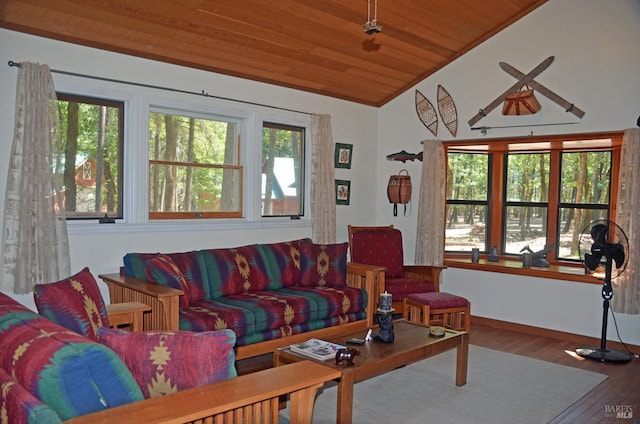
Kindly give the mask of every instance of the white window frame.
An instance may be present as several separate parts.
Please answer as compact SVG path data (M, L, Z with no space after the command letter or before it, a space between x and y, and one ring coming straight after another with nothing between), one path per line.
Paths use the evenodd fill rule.
M78 234L189 231L201 231L221 229L246 229L311 227L310 207L311 133L311 116L307 114L211 97L179 92L170 92L160 89L54 73L54 82L57 91L75 95L109 99L124 102L123 191L123 219L117 219L115 224L99 224L97 220L67 220L67 226L69 235ZM148 165L149 156L148 135L149 112L152 108L181 113L198 114L209 117L224 117L238 121L241 135L240 162L243 167L243 218L181 219L149 220ZM286 217L261 217L261 170L262 130L264 121L305 128L304 164L305 168L304 182L305 186L304 215L297 219Z

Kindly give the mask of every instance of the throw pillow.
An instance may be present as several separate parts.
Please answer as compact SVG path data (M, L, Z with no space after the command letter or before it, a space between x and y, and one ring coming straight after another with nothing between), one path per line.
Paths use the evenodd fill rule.
M108 318L105 305L98 286L88 267L86 267L78 273L72 276L54 283L44 284L39 284L34 287L34 298L39 314L64 327L92 340L97 341L97 329L103 326L109 326Z
M323 245L305 241L300 242L300 271L299 286L306 287L316 287L320 286L335 287L346 287L346 270L347 258L346 254L348 246L347 242L343 243Z
M100 341L118 354L134 376L146 398L156 397L170 393L223 380L237 376L235 365L235 353L233 349L236 340L235 333L230 329L201 332L180 331L140 332L134 333L116 329L100 328L99 333Z
M190 301L189 296L189 289L185 278L183 274L171 257L165 254L159 254L145 261L145 272L148 279L152 282L177 289L182 290L184 294L180 296L180 308L184 310L188 309Z

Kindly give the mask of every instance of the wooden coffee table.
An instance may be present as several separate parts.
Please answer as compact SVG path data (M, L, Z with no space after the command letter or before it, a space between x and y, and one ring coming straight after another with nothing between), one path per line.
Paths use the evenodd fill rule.
M359 350L360 354L355 357L353 366L336 365L334 360L321 361L311 360L341 371L341 376L338 381L337 400L337 423L348 424L352 422L353 399L354 383L392 370L396 368L457 348L457 360L455 382L458 386L466 384L468 355L468 333L457 331L447 330L443 337L433 337L429 335L429 328L420 324L411 323L400 320L394 322L394 342L388 344L370 341L360 346L350 346ZM274 356L274 366L310 359L309 358L292 352L287 348L275 351ZM364 334L358 333L350 333L326 339L328 341L347 346L346 340L352 338L363 338Z

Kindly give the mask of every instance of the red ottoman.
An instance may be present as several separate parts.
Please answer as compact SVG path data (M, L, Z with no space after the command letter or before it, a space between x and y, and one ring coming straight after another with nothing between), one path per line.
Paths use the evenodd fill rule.
M421 293L409 294L403 299L404 305L403 317L406 321L418 323L426 325L438 325L460 331L470 331L470 302L465 298L451 294L442 292L430 292L426 293Z

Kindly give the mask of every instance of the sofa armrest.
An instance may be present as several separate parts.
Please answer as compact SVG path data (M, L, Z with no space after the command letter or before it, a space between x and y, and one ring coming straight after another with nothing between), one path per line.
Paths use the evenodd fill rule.
M114 304L126 302L141 302L151 307L151 313L144 314L143 321L143 330L168 330L175 331L179 329L179 296L183 294L183 291L151 282L120 274L119 272L112 274L102 274L98 276L108 285L110 297L110 303Z
M227 380L129 404L71 419L66 423L75 424L117 423L121 424L147 422L159 423L212 422L239 423L249 422L256 417L272 417L264 422L277 422L280 396L290 395L290 422L295 423L310 424L317 390L327 382L341 377L341 371L310 361L299 362L244 375Z
M426 279L434 282L436 291L440 291L440 273L447 267L443 266L415 265L405 265L404 268L405 278L420 279Z
M370 329L374 324L374 320L375 312L377 308L376 304L384 284L384 275L386 268L382 267L352 262L347 262L347 285L351 287L365 289L368 295L367 314L367 321Z

